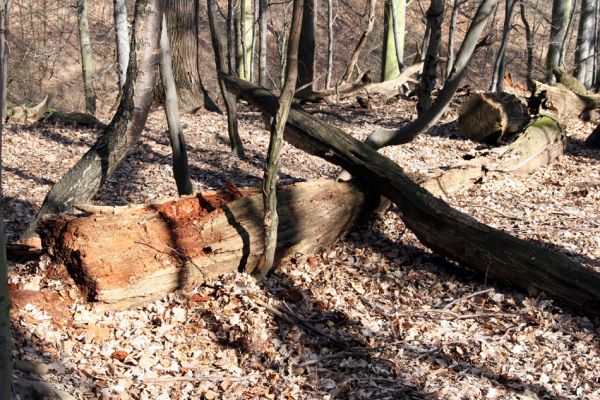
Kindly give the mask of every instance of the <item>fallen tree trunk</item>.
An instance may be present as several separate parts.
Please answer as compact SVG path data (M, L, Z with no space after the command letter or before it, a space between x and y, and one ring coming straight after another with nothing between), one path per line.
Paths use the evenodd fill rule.
M290 110L285 137L292 145L344 168L354 176L378 190L398 206L404 223L412 230L422 243L437 253L468 267L479 271L492 278L535 293L542 291L560 301L590 315L600 315L600 275L563 255L544 248L538 244L523 240L478 222L472 218L452 208L442 200L435 197L412 181L399 166L363 143L349 136L339 129L328 125L297 109ZM277 104L276 97L266 90L231 76L223 76L230 91L272 116L276 111Z
M328 103L334 103L338 100L342 100L353 96L360 93L366 93L370 95L394 95L398 93L400 87L411 80L412 75L419 73L423 66L422 62L408 67L395 79L387 81L375 83L370 83L368 79L365 83L364 75L358 78L355 82L349 83L345 83L334 88L321 91L314 91L304 92L296 94L297 99L307 102L317 102L324 101Z
M581 95L574 92L562 84L552 86L536 81L533 82L534 90L528 102L531 114L550 113L555 115L560 119L576 117L586 120L589 119L589 111L600 109L600 95Z
M256 266L264 248L263 201L259 190L231 190L190 196L156 205L129 207L107 207L79 206L89 214L83 217L64 215L47 216L37 227L45 247L56 261L62 262L89 300L111 304L120 307L158 298L176 289L192 287L229 272L251 270ZM302 254L307 255L322 247L327 246L344 234L356 220L374 210L379 202L379 196L352 184L321 180L297 184L278 191L277 207L280 219L275 263L279 263Z
M460 108L458 121L459 131L462 137L475 141L484 143L495 144L500 140L520 131L529 120L528 108L514 95L506 93L477 93L470 96Z
M598 125L592 132L588 137L585 142L586 146L590 147L591 148L600 148L600 125Z

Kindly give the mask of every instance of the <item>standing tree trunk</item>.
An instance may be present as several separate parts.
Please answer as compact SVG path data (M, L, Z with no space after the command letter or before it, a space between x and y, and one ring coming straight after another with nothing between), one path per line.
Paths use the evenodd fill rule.
M492 75L492 80L490 90L492 92L502 92L504 84L504 76L506 63L505 56L509 38L512 27L512 21L515 7L517 0L506 0L505 5L505 18L503 28L502 40L497 54Z
M431 94L435 86L437 79L437 67L439 56L439 52L441 41L442 25L444 13L444 0L431 0L427 15L428 24L430 27L430 38L425 56L424 65L418 90L417 91L418 97L417 110L420 115L428 109L431 103Z
M302 51L300 55L298 66L298 75L297 86L307 92L313 91L314 87L315 71L315 49L316 29L317 7L317 0L306 0L303 4L302 26L300 36L300 47Z
M201 109L212 111L219 110L209 97L202 83L198 62L198 14L199 0L166 0L165 6L174 75L178 95L180 111L184 113L194 113ZM162 90L158 89L157 96L163 102Z
M550 41L547 53L545 79L547 83L555 83L555 78L553 73L553 69L559 67L564 39L565 39L569 23L569 19L572 2L569 0L553 0L552 15L552 23L550 37Z
M526 15L525 4L525 0L520 0L520 14L525 30L526 39L527 57L527 64L526 77L527 87L529 91L533 91L533 68L534 56L533 51L534 47L533 40L533 32L529 23Z
M9 310L10 304L8 285L8 273L5 242L4 221L3 215L4 211L4 201L0 202L0 398L9 400L13 398L12 393L12 372L13 372L11 327ZM7 64L6 39L6 30L9 25L10 7L11 0L0 1L0 111L0 154L0 200L3 199L2 180L2 142L4 121L6 117L5 106L7 86L6 75Z
M331 87L331 83L333 70L333 56L334 34L333 25L334 21L333 12L333 0L327 0L327 27L328 31L327 54L327 62L326 85L326 89L329 89Z
M39 212L24 234L24 241L36 245L38 241L34 237L38 221L46 214L56 214L70 210L74 204L89 202L115 170L131 148L139 139L145 125L149 109L153 99L159 61L159 45L162 14L164 10L164 0L137 0L136 4L127 82L117 111L109 126L100 137L74 166L57 182L46 196Z
M126 0L114 0L114 21L116 36L117 60L119 80L119 87L121 91L125 85L130 48L129 47L128 21L127 16Z
M259 27L260 31L259 48L259 86L266 87L267 83L267 77L268 73L267 66L267 47L268 25L268 0L259 0Z
M594 26L596 16L595 9L596 0L581 0L581 9L577 39L577 46L575 54L575 67L574 76L589 89L592 85L594 63L593 44L593 38L595 33Z
M165 99L165 110L167 121L171 146L173 155L173 171L179 196L193 194L193 187L189 172L186 144L181 125L178 104L178 99L171 58L171 53L170 44L167 32L168 28L165 15L163 15L160 42L160 64L161 80L163 87Z
M215 59L215 63L219 84L224 101L227 114L228 126L228 132L232 154L240 158L244 158L244 149L239 135L238 128L237 109L235 97L227 90L221 77L224 71L225 67L222 54L222 46L218 34L217 22L214 15L214 8L216 7L215 0L207 0L207 11L211 36L211 40ZM227 72L234 73L231 69Z
M253 22L252 0L239 0L237 10L237 24L236 31L237 33L236 60L238 76L242 79L246 80L250 80L251 47L254 33Z
M349 81L349 80L358 61L360 54L365 46L370 33L372 30L374 25L375 15L377 0L369 0L368 22L366 27L361 36L357 44L345 70L339 82L338 86Z
M85 97L86 111L91 114L95 114L96 108L96 97L94 87L92 53L89 34L88 11L88 5L87 0L78 0L77 5L77 11L79 31L81 58L82 72L83 76Z
M294 94L298 70L298 51L303 9L303 0L294 0L292 18L288 42L287 57L287 67L284 85L278 100L278 108L271 126L271 134L263 182L264 225L265 231L265 251L253 273L259 279L264 278L273 267L275 256L279 218L277 211L277 201L276 194L277 178L280 155L283 142L283 135Z
M459 11L460 7L466 0L454 0L454 3L451 14L451 18L449 27L448 42L448 59L446 69L446 79L450 76L454 63L455 56L454 52L455 42L455 35L458 16Z
M384 8L384 38L381 67L381 81L386 81L396 78L400 73L403 66L402 60L403 60L405 21L406 0L386 0ZM394 16L394 8L396 8L396 13ZM397 35L393 34L396 30Z

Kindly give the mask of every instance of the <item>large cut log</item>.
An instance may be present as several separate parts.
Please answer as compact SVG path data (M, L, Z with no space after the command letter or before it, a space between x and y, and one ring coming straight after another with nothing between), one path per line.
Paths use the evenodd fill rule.
M551 86L537 81L533 82L534 89L528 103L531 114L550 113L555 115L560 119L576 117L586 120L589 119L589 111L600 109L600 95L583 95L575 93L565 86L561 84L555 86Z
M515 96L511 94L502 92L504 93L476 93L471 95L460 108L458 121L459 131L464 138L483 143L495 144L500 140L520 131L529 120L528 108Z
M600 275L565 256L545 248L536 243L520 239L478 222L471 217L452 208L441 199L435 197L410 179L398 165L363 143L346 134L340 129L328 125L297 108L293 108L289 115L285 139L296 147L340 166L362 181L379 191L397 205L404 222L423 243L437 253L468 267L480 271L487 276L534 293L542 291L560 301L590 315L600 315ZM277 98L270 92L234 77L224 76L228 88L235 94L258 107L271 116L276 112Z
M263 208L262 197L257 190L231 190L188 197L155 205L128 207L101 207L79 206L89 214L82 217L63 215L47 216L39 226L38 231L45 247L56 261L62 262L90 301L108 303L119 307L157 298L175 289L192 287L225 273L254 268L263 250ZM317 249L328 245L344 234L357 219L375 209L379 200L378 196L355 185L323 180L296 184L278 192L278 211L280 218L276 259L277 263L311 253Z

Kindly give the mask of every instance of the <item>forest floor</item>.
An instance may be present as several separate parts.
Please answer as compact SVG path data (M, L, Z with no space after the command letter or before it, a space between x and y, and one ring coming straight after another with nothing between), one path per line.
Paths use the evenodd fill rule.
M393 209L354 229L348 237L301 262L284 264L260 285L241 273L224 276L220 281L188 291L179 291L149 304L122 311L99 311L79 300L76 287L52 278L55 267L46 254L35 260L12 260L9 266L16 359L45 363L50 370L40 376L19 370L18 376L47 382L79 399L212 399L223 398L322 399L333 398L368 399L542 399L600 399L600 331L598 324L538 294L517 292L437 256L419 243ZM582 142L595 125L569 120L566 154L550 165L524 176L492 176L447 198L450 204L484 222L522 238L538 241L600 272L600 151L586 149ZM33 124L7 124L4 142L6 218L9 240L13 241L33 216L50 187L78 160L101 132L87 129ZM248 157L244 161L229 156L225 117L217 114L182 116L196 191L223 188L230 181L239 187L260 185L268 140L259 114L241 106L240 129ZM95 203L116 205L148 202L176 196L164 113L159 109L150 114L144 137L95 199ZM411 143L382 151L408 171L422 172L460 163L479 146L457 136L455 105L437 126ZM315 114L362 140L375 127L395 127L403 119L414 119L414 101L404 100L365 111L352 105L326 110L341 115ZM336 176L338 168L286 145L281 164L281 183ZM288 320L276 316L271 308L283 309Z

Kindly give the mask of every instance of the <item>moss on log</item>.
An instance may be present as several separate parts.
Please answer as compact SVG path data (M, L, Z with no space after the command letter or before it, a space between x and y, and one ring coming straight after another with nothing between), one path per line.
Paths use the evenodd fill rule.
M462 106L459 112L458 124L460 133L464 138L479 142L493 144L497 143L501 139L507 137L521 130L524 125L529 121L528 108L515 96L508 93L477 93L470 96Z
M264 250L263 202L258 190L232 190L202 194L154 205L129 207L78 207L88 212L88 216L78 217L66 215L50 216L43 220L38 229L44 245L55 260L63 263L90 301L107 303L120 307L158 298L175 289L192 287L225 273L241 271L255 266ZM380 197L353 184L322 180L297 184L278 191L278 212L280 216L276 256L276 263L312 253L319 248L329 245L345 233L356 220L374 210Z

